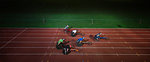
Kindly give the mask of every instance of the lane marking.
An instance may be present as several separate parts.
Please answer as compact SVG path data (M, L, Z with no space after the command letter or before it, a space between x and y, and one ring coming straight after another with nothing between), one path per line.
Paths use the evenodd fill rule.
M26 56L37 55L35 56L40 55L41 56L45 55L49 55L50 54L40 53L2 53L4 54L0 54L0 56L10 56L8 55L12 56L15 55L15 56L20 55L24 56L22 55ZM103 55L107 56L111 56L109 55L113 56L117 56L116 52L115 54L107 54L93 53L71 53L68 55L74 56L79 55L84 56L89 55L102 56L100 55L105 56ZM137 54L117 54L120 56L137 56L137 55ZM51 55L64 55L61 53L51 53ZM150 54L138 54L139 55L142 56L150 56Z
M47 48L49 49L52 48L53 49L57 47L0 47L1 48L9 49L16 48L32 48L30 49L34 48L39 49L44 48L48 49ZM83 49L112 49L112 47L76 47L74 48ZM150 48L150 47L131 47L135 50L136 49L145 49L149 50ZM128 47L113 47L113 49L131 49Z
M139 56L141 55L136 52L136 55Z
M20 36L19 37L25 36L28 37L42 37L40 36L45 37L58 37L63 36L64 37L68 37L68 34L64 34L54 33L46 33L48 34L44 33L45 34L39 33L24 33ZM117 38L122 39L128 37L128 38L133 37L131 38L135 37L134 38L138 37L138 38L144 37L149 38L150 36L150 34L106 34L105 36L110 38L113 37L119 37ZM0 38L10 38L13 36L7 36L3 37L5 36L0 36ZM86 34L85 37L88 38L89 38L89 34ZM8 33L3 34L6 35L10 33ZM15 32L14 34L16 34ZM93 35L95 35L94 33ZM138 35L139 35L140 36L138 36ZM69 36L69 38L70 38L70 37Z
M119 55L116 51L116 55L119 56Z
M134 49L133 47L129 46L129 47L131 50Z
M136 41L138 42L131 42L133 41L129 42L131 41L126 42L128 41L124 42L117 41L115 42L110 42L112 41L108 42L100 42L90 41L93 43L102 43L106 44L104 43L108 44L106 43L110 44L114 44L112 43L117 44L124 43L122 44L126 43L124 44L131 44L129 43L136 44L140 44L144 43L149 44L150 42L142 42ZM57 41L12 41L14 42L10 42L13 43L57 43ZM0 41L0 43L6 43L8 41ZM74 42L70 42L72 43L76 43L75 40Z
M116 48L112 47L110 47L114 50Z
M64 35L68 36L68 34L64 34L60 33L62 34L58 33L24 33L21 35L46 35L44 36L49 35L57 35L55 36L60 35ZM145 36L145 35L149 36L150 34L106 34L104 35L110 36L119 35L117 36L121 35L131 35L129 36L134 35L132 36L138 35ZM9 33L0 33L1 34L11 34ZM88 35L96 35L94 34L85 34ZM18 33L14 33L12 34L16 34ZM120 37L121 37L122 36L120 36Z
M14 37L10 37L13 39L11 39L5 43L5 44L1 46L0 51L2 49L10 43L13 42L11 41L17 38L17 37L27 30L27 28L26 28L23 30Z
M140 30L121 30L123 31L117 30L112 31L108 30L90 30L92 31L88 30L78 30L80 31L84 32L82 31L87 32L134 32L132 33L137 32L150 32L150 30L138 31ZM29 31L26 31L30 33L31 31L38 32L45 32L43 31L48 32L56 32L56 30L27 30ZM1 31L7 31L5 32L10 31L23 31L21 30L0 30ZM60 31L57 32L62 32L62 30L56 29Z
M124 43L126 44L128 44L128 42L125 41ZM138 41L137 43L139 43ZM129 43L130 43L130 42Z
M73 28L76 29L150 29L150 28ZM63 28L37 28L31 27L33 28L28 28L31 29L65 29ZM22 28L12 28L15 29L24 29ZM13 29L11 28L6 28L4 29ZM3 28L5 27L0 27L1 28Z
M131 37L122 37L122 38L119 38L119 37L114 37L109 39L150 39L150 38L136 38L136 37L132 38ZM56 39L56 37L16 37L16 38L31 38L34 39L35 38L36 39L36 38L48 38L48 39ZM63 37L63 38L69 38L69 39L77 39L81 37ZM12 38L12 37L0 37L0 38ZM62 37L57 37L57 38L62 38ZM87 37L86 39L91 39ZM14 37L13 38L14 38Z

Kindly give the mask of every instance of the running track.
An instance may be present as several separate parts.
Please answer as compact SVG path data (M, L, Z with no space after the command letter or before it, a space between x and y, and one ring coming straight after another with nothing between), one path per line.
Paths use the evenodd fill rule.
M83 47L75 47L80 50L78 51L80 52L73 52L68 55L63 55L61 50L57 50L55 47L56 42L61 38L66 38L66 40L72 41L71 44L75 45L75 40L83 36L77 35L76 37L72 37L69 35L63 32L63 29L59 28L0 28L0 62L150 62L150 29L93 29L86 29L88 28L81 29L75 28L77 29L83 33L87 34L83 37L86 37L86 39L90 39L89 41L93 43L92 45L83 45ZM104 33L108 38L109 36L110 40L102 40L98 42L94 41L88 37L90 36L88 35L93 35L99 32L100 32Z

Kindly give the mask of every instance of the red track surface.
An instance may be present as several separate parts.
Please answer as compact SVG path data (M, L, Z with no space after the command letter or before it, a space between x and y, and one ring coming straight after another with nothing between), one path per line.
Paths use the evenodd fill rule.
M75 47L80 50L78 51L80 52L73 52L68 55L64 55L62 54L62 50L57 50L55 47L56 42L61 38L66 38L66 40L73 41L70 43L75 45L75 41L82 36L78 35L76 37L72 37L69 35L63 32L63 29L51 28L0 28L0 62L150 62L150 29L77 29L80 31L85 34L86 39L90 39L88 40L94 44L90 45L83 45L83 47ZM104 33L108 38L109 36L110 40L102 40L98 42L93 40L89 38L89 35L93 35L99 32L100 32Z

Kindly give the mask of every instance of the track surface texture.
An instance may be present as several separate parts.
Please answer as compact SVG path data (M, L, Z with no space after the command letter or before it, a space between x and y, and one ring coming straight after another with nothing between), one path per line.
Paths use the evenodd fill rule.
M85 28L74 28L72 29L76 29L85 34L85 39L89 39L89 42L92 42L92 45L85 44L81 47L79 47L75 46L75 42L78 38L83 37L80 35L75 36L77 37L71 37L70 34L64 33L63 29L61 28L0 28L0 62L150 62L150 29L130 29L124 28L126 29L118 28L97 28L99 29L93 28L89 28L91 29ZM72 42L69 43L73 45L76 47L75 48L79 49L79 52L72 52L68 55L64 55L62 54L62 50L57 50L55 44L56 46L56 42L61 38L67 38L65 39ZM98 33L101 32L106 35L104 36L109 38L109 40L105 40L101 39L100 41L95 41L93 40L88 36L93 35L94 35Z

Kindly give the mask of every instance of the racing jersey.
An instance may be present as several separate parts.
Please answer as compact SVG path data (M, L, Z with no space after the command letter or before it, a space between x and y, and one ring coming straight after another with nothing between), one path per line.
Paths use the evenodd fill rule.
M63 29L68 29L69 26L67 26Z
M74 33L75 33L78 31L76 30L71 31Z
M78 41L78 42L83 41L83 38L79 38Z
M60 39L58 42L59 45L62 41L63 43L63 39Z

